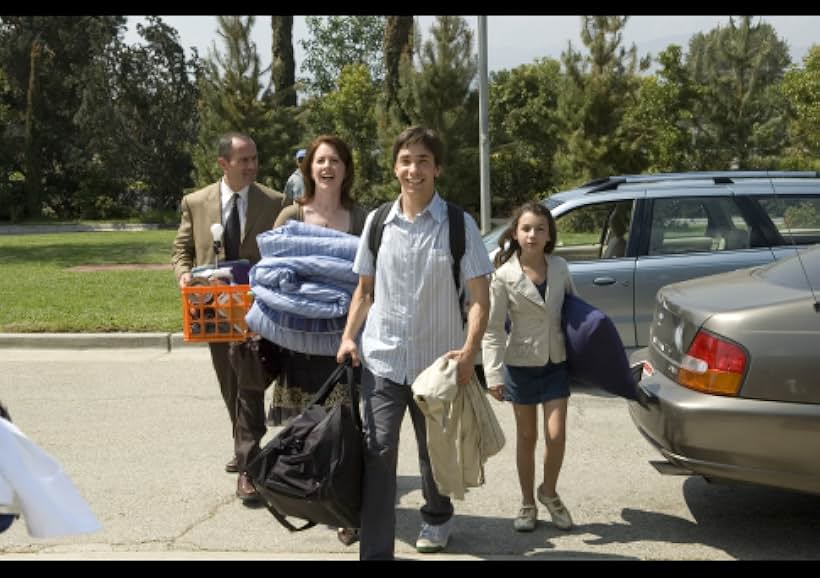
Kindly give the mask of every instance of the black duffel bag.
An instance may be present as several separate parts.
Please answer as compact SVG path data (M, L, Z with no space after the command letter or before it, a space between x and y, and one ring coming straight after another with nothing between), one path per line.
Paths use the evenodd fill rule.
M334 370L303 412L297 416L263 447L247 467L249 477L273 516L290 531L301 531L318 524L325 524L335 527L360 527L360 521L363 454L362 424L358 406L358 391L355 385L352 366L348 360ZM335 387L345 385L349 388L351 404L339 403L327 410L322 404ZM298 528L286 520L289 516L308 520L304 526Z

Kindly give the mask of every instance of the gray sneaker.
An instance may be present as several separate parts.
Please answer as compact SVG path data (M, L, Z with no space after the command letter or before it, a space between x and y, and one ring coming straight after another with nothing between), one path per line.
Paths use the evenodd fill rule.
M519 532L530 532L535 529L537 522L537 507L533 505L523 505L520 509L518 515L514 520L514 529Z
M554 525L563 530L570 530L573 526L573 521L568 510L558 494L554 497L549 497L542 493L542 489L539 485L537 492L537 500L546 506L551 516Z
M416 544L417 551L421 553L434 553L442 551L448 544L451 528L452 518L446 522L440 525L433 525L423 522L421 528Z

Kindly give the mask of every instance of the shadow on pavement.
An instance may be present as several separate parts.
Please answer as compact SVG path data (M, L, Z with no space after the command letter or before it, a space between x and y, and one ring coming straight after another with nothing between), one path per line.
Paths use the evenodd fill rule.
M690 477L683 484L683 497L695 521L649 511L628 508L621 511L624 523L600 524L587 524L579 528L583 531L598 535L599 538L584 540L591 545L648 541L685 544L702 544L724 551L734 559L820 559L816 536L817 521L820 517L820 496L749 485L711 484L699 477Z
M543 513L534 533L518 533L512 527L512 519L508 517L493 517L459 514L459 502L456 500L451 539L445 554L457 556L464 555L478 558L487 557L495 558L508 556L526 560L563 559L603 560L612 559L635 559L626 556L557 550L551 539L566 534L543 519ZM414 548L421 522L421 516L417 508L398 507L396 523L396 540ZM421 489L420 476L398 475L397 480L397 501L405 494ZM583 533L587 527L579 526L573 531ZM397 559L402 557L397 547Z
M466 555L478 558L491 558L496 559L508 556L517 560L634 560L638 558L612 554L583 552L556 548L552 538L568 535L541 518L534 532L524 533L516 532L512 527L512 519L508 517L489 517L469 515L460 515L456 510L451 537L445 553L452 556ZM396 540L402 542L414 548L419 529L420 515L417 510L399 509L397 513L397 525ZM588 527L582 525L575 528L571 533L588 533ZM401 557L401 553L397 551L397 557Z

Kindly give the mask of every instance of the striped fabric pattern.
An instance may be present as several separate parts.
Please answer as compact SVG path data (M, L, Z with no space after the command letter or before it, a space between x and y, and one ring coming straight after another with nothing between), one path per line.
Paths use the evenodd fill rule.
M446 204L436 192L428 206L411 222L400 213L397 200L388 214L379 252L375 283L375 300L369 312L362 338L362 352L364 363L374 374L398 383L411 384L421 372L443 353L463 347L465 336L451 269L452 265ZM466 280L490 274L493 268L474 219L465 212L465 254L461 261L462 287ZM373 256L368 246L369 230L374 213L370 212L364 229L352 270L362 276L374 276Z
M247 327L272 342L295 352L314 355L336 356L352 295L359 278L352 270L352 262L359 240L356 236L292 220L275 229L258 235L257 240L263 258L250 270L250 283L254 298L254 303L246 316Z

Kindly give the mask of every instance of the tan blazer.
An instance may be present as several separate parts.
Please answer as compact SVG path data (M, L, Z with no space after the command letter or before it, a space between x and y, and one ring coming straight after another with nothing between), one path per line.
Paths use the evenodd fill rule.
M218 182L184 196L181 203L181 222L173 245L172 262L177 279L184 273L189 272L194 266L215 263L212 235L210 229L212 224L221 222L221 210L219 182ZM259 261L261 257L256 240L257 235L270 229L283 206L284 196L280 193L255 182L249 187L245 229L240 247L239 258L248 259L252 265ZM220 261L225 258L223 245L219 255Z
M442 356L422 372L411 386L415 402L424 415L427 429L427 446L434 479L440 494L451 496L456 499L463 499L467 488L481 486L485 483L484 466L488 458L500 452L505 443L504 434L484 391L474 374L466 385L460 387L456 382L456 361Z
M482 341L482 357L487 382L490 386L504 383L503 364L518 366L543 366L549 361L556 363L566 360L564 335L561 326L561 311L565 293L576 293L566 261L559 256L545 255L547 266L547 281L546 300L542 299L536 287L523 271L517 256L513 254L509 260L496 270L493 275L490 288L491 306L487 328ZM509 335L505 332L505 320L508 314L511 321L511 331Z

